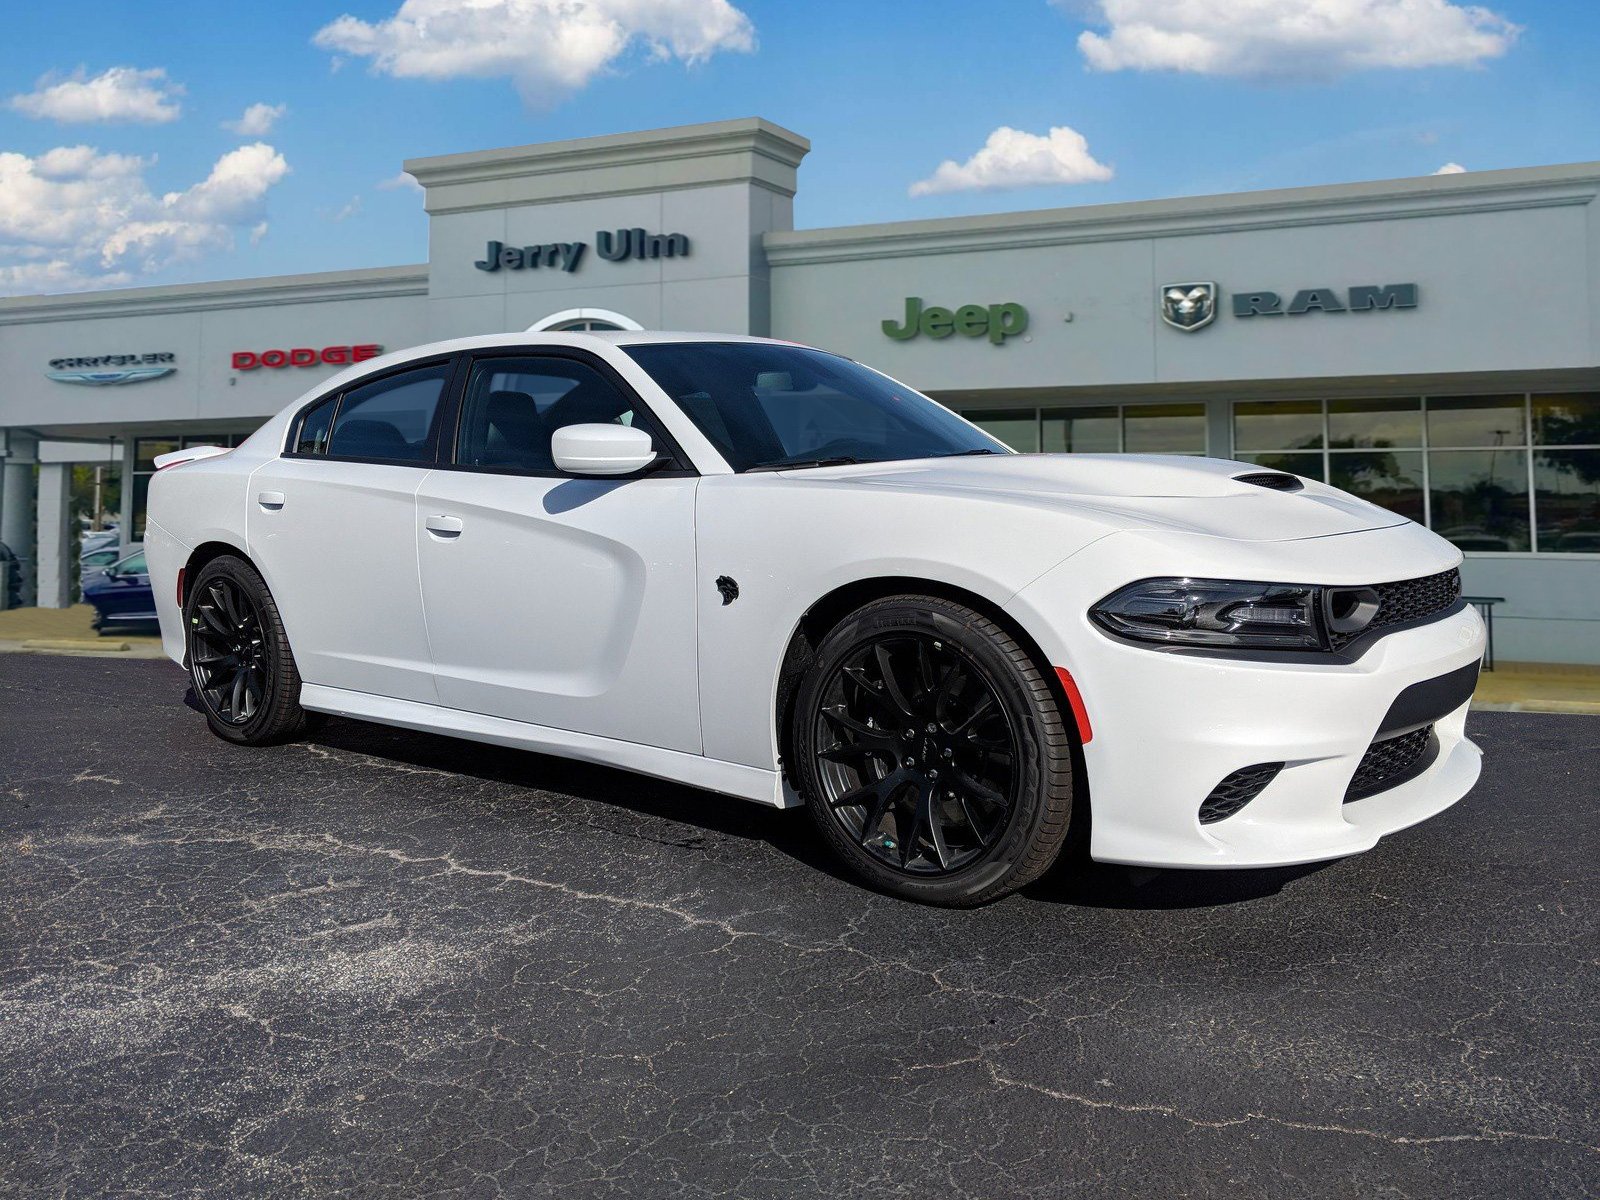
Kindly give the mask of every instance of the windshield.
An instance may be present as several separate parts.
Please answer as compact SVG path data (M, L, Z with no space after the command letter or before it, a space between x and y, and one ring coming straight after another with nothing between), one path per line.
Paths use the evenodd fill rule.
M654 343L622 347L682 409L736 471L855 462L876 462L964 454L1010 454L1006 447L926 397L848 359L804 347L758 343Z

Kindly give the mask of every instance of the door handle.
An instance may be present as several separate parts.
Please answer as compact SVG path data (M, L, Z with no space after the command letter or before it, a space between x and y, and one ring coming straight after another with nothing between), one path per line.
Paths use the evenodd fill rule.
M441 539L453 539L459 537L463 529L463 523L460 518L441 515L429 515L424 522L425 528L432 534Z
M280 491L263 491L258 494L258 503L264 510L273 511L282 509L287 501L284 493Z

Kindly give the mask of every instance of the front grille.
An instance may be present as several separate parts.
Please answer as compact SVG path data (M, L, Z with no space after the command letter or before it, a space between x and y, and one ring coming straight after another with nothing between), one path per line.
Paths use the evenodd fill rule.
M1254 765L1236 771L1223 779L1202 802L1199 809L1199 820L1201 824L1215 823L1233 815L1242 809L1266 787L1285 765L1281 762Z
M1454 605L1461 595L1461 580L1458 568L1437 574L1414 579L1374 585L1373 589L1378 595L1379 607L1371 622L1361 630L1350 633L1329 632L1332 649L1338 650L1355 638L1382 628L1426 618L1440 613Z
M1427 767L1436 748L1432 724L1401 735L1372 743L1362 758L1344 796L1344 803L1359 800L1396 786L1414 777Z

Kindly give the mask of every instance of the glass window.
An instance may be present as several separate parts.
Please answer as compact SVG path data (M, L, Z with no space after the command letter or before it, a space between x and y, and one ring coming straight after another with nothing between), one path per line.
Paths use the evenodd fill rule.
M1236 451L1282 450L1317 450L1323 447L1323 414L1321 401L1296 401L1240 402L1234 405L1234 446Z
M153 476L149 473L135 473L132 480L132 507L133 515L131 541L141 542L144 540L146 531L147 504L150 481Z
M1330 477L1328 481L1334 486L1419 523L1425 523L1423 456L1420 451L1374 451L1334 451L1329 455Z
M555 430L571 424L614 423L641 428L650 434L659 451L666 449L665 440L653 416L641 408L633 393L623 390L589 364L573 359L543 356L481 359L474 364L464 401L456 459L460 465L512 471L543 473L556 471L550 443Z
M1520 448L1429 452L1431 527L1465 551L1525 551L1530 549L1527 478L1527 452Z
M431 431L437 406L449 373L448 363L389 376L343 394L329 441L328 454L338 457L407 462L424 462L433 460Z
M135 471L150 472L155 470L154 458L160 455L175 452L180 448L179 438L140 438L135 440Z
M681 408L736 470L806 464L820 460L888 461L978 452L1004 453L1004 447L932 400L848 359L803 347L760 343L658 343L631 345L623 348Z
M121 575L136 575L148 573L146 562L145 553L141 550L123 559L115 564L116 572Z
M1182 404L1132 405L1124 407L1124 450L1129 453L1183 454L1204 454L1206 449L1205 410L1203 403Z
M1260 466L1265 469L1285 472L1324 482L1324 456L1319 452L1291 452L1287 453L1266 453L1240 454L1235 456L1238 460Z
M1422 445L1422 425L1421 402L1419 398L1397 399L1354 399L1328 401L1328 435L1330 447L1336 449L1354 449L1399 447L1414 448Z
M1042 412L1042 448L1045 452L1094 453L1115 453L1120 451L1119 424L1119 410L1114 406L1052 410Z
M1538 452L1534 459L1534 482L1538 521L1538 542L1540 551L1559 553L1600 553L1600 448Z
M1039 452L1040 446L1037 409L1010 411L986 411L970 414L968 418L989 434L1014 450L1024 453Z
M1431 448L1520 446L1526 444L1524 396L1519 395L1469 397L1429 397L1427 403L1427 423L1428 443Z
M1532 399L1533 440L1536 445L1600 445L1600 396L1593 394L1559 394L1555 395L1536 395Z
M303 416L294 451L300 454L323 454L327 452L329 427L335 408L337 397L329 397Z

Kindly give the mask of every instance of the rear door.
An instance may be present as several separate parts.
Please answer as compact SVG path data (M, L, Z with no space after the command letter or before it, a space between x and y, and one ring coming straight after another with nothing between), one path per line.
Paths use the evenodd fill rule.
M454 455L427 478L417 497L417 556L440 702L465 711L695 753L700 750L695 621L694 476L636 394L599 359L575 350L476 354L466 375ZM551 457L551 434L563 425L594 422L636 424L675 457L666 466L623 478L578 478L558 472Z
M320 400L305 411L293 429L287 454L253 472L247 497L249 548L278 603L301 676L309 683L432 704L436 698L417 576L416 543L416 493L435 460L447 392L456 359L448 357L409 365Z

